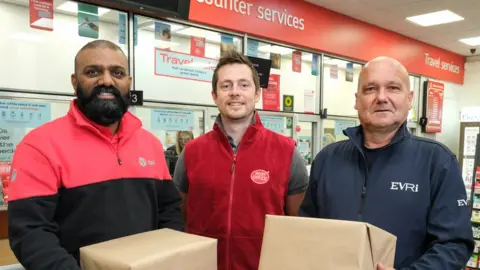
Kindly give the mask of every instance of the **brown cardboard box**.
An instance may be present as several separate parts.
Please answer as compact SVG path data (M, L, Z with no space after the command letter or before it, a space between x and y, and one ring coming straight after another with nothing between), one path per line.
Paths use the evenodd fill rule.
M287 270L298 269L307 270L311 269L334 270L338 269L345 270L376 270L376 265L380 263L393 268L396 244L396 237L389 233L369 224L358 222L296 217L276 216L267 215L261 253L259 270Z
M81 266L83 270L171 270L217 270L217 240L167 229L153 231L129 236L81 248L80 250Z

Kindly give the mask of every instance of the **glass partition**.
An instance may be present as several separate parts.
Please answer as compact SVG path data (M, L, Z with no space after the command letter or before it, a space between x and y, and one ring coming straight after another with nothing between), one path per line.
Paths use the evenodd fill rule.
M357 126L358 124L357 120L351 119L324 119L323 122L322 148L332 143L349 139L343 132L346 128L351 127Z
M142 16L134 15L134 21L138 28L138 42L134 44L135 60L135 89L144 91L144 98L157 101L209 105L214 105L211 95L212 86L211 82L214 69L222 52L232 49L242 53L243 39L239 37L176 23L158 20Z
M359 74L362 67L362 65L344 60L324 56L323 67L323 108L326 108L329 115L348 116L357 117L357 112L354 108L355 102L355 94L357 90Z
M73 90L70 81L70 76L74 71L74 58L79 49L90 41L98 39L105 39L113 42L118 45L128 54L127 46L128 41L126 18L126 13L110 9L65 0L53 1L52 7L46 4L47 9L53 15L54 19L30 17L29 1L19 0L11 0L9 1L0 1L0 22L3 27L0 28L0 35L3 39L0 43L0 62L9 64L0 65L0 88L4 88L72 94ZM37 12L41 12L41 7L31 6Z
M276 45L273 45L252 39L248 39L247 55L272 60L272 67L270 71L269 86L267 89L262 89L262 94L261 101L257 104L257 108L272 111L282 111L306 113L318 113L318 105L319 89L317 81L319 77L320 73L318 69L321 56L310 53ZM285 97L288 102L283 102Z

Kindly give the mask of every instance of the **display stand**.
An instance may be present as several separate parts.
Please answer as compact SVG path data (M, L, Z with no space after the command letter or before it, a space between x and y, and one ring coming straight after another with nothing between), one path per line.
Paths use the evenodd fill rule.
M465 269L466 270L480 269L479 260L480 229L480 137L477 132L474 160L473 166L474 168L472 173L473 179L471 186L469 195L468 204L470 206L471 216L471 221L475 245L474 251Z

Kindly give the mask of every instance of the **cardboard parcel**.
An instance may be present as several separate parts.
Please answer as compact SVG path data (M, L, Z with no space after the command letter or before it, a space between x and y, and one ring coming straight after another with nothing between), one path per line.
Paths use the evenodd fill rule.
M217 270L217 240L205 237L189 234L168 229L161 229L159 230L137 234L112 240L81 248L80 253L81 269L86 270L160 270Z
M396 237L393 235L367 223L324 219L280 216L267 215L261 253L259 270L284 270L300 269L304 270L315 269L328 270L332 269L353 270L376 270L377 263L381 263L389 267L393 267L396 247Z

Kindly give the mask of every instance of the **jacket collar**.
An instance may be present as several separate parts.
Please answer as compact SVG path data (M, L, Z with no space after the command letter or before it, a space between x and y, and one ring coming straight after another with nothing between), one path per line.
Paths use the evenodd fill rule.
M257 133L263 129L264 127L261 121L260 116L256 110L254 114L251 124L247 129L241 139L241 142L245 144L251 142ZM215 121L214 127L213 130L227 138L229 144L234 150L235 151L238 146L239 145L234 145L233 140L226 132L222 122L220 114L218 114Z
M110 140L114 138L118 138L119 139L128 137L134 133L134 132L142 127L142 122L136 117L128 111L126 112L120 121L118 132L114 135L109 128L95 123L86 117L78 108L76 104L76 99L71 101L69 110L68 114L74 121L78 126L88 129L92 131L96 134L106 138Z
M359 126L348 128L343 131L343 132L362 153L363 151L364 139L363 128L360 124ZM399 142L405 138L411 136L410 132L408 130L407 125L407 121L405 121L400 127L397 132L392 139L392 141L385 147L388 147L395 144Z

